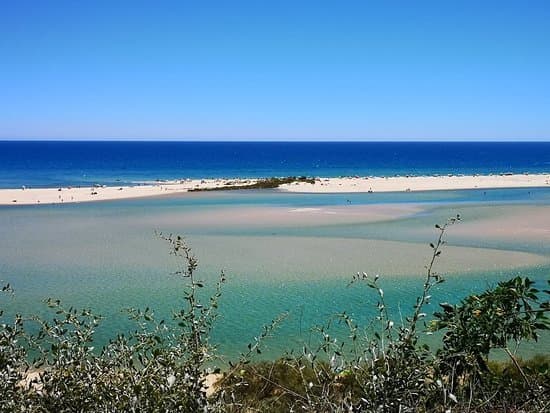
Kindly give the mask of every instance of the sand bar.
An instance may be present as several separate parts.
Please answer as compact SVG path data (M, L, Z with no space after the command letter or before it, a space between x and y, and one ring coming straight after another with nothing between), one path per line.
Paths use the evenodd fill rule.
M487 175L465 176L460 175L440 176L365 177L316 178L314 183L302 182L296 182L282 185L278 188L283 191L310 193L388 192L404 192L442 190L510 188L550 187L550 174L502 174L498 175ZM255 184L259 179L190 179L184 180L160 182L131 186L109 187L104 186L82 187L38 188L0 189L0 205L56 204L126 199L184 193L195 189L222 188L226 186L246 186Z
M365 271L373 275L378 273L383 276L396 277L422 276L425 272L425 265L429 262L431 250L428 244L393 241L364 239L287 236L272 237L206 236L192 236L190 240L198 256L204 258L202 263L213 271L221 266L230 274L246 274L251 277L268 280L288 281L295 280L320 280L341 278L348 279L358 271ZM528 267L548 265L550 261L548 256L524 252L483 248L446 245L440 258L435 264L435 270L444 275L473 273L487 271L510 271ZM243 257L254 257L254 260L244 260Z
M102 186L98 185L90 187L72 187L38 188L0 189L0 205L23 205L73 203L151 197L172 194L184 193L194 189L217 188L230 185L239 185L243 186L255 184L258 179L196 179L192 180L185 180L158 182L147 184L131 186Z
M444 190L475 189L510 188L550 187L550 174L500 174L496 175L485 175L465 176L461 175L429 176L370 177L317 178L314 184L303 182L299 182L281 185L279 189L293 192L316 193L340 193L363 192L398 192Z

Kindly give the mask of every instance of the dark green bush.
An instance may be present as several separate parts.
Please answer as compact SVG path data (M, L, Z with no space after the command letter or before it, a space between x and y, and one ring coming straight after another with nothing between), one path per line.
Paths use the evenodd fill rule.
M278 188L280 185L293 183L296 182L304 182L314 184L316 179L303 176L298 177L294 176L281 178L273 177L272 178L260 179L256 182L251 184L239 184L235 185L227 184L225 186L217 187L193 188L188 190L191 192L218 191L237 190L248 189L271 189Z

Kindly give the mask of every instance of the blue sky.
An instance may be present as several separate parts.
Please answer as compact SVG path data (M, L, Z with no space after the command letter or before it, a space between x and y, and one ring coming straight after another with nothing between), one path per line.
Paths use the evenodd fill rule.
M310 140L550 140L550 1L282 1L118 1L98 2L5 0L0 7L0 139L51 138L68 139Z

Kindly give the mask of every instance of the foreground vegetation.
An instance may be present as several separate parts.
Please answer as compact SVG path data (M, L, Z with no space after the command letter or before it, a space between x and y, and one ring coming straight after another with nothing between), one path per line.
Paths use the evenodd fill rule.
M349 284L364 283L374 293L366 299L378 308L375 329L365 329L344 312L333 317L348 328L349 338L343 341L333 338L328 325L315 328L319 336L318 342L271 362L253 362L254 354L261 354L263 341L274 333L284 315L274 319L222 373L211 367L219 361L209 340L226 276L221 273L213 294L205 297L203 282L196 277L198 262L180 236L162 236L181 265L175 273L183 279L184 305L174 312L174 323L157 322L151 309L129 311L129 317L137 323L135 331L115 337L101 350L93 349L94 332L102 319L90 311L66 308L57 300L46 301L54 313L51 320L17 317L0 325L0 411L5 412L257 412L349 412L546 411L550 405L550 360L547 355L524 361L515 357L514 346L525 340L536 340L540 331L548 329L549 302L544 299L550 292L537 290L530 279L518 277L498 284L495 288L467 297L455 304L441 303L439 311L429 317L423 310L431 299L431 289L445 280L432 269L442 250L446 228L457 221L458 217L436 227L438 235L426 273L422 291L409 315L398 322L390 318L379 279L359 272ZM442 343L435 351L420 341L421 335L436 332L442 336ZM501 348L510 360L500 363L489 361L489 352ZM204 382L218 373L214 391L207 392ZM12 289L6 284L1 291L10 294Z

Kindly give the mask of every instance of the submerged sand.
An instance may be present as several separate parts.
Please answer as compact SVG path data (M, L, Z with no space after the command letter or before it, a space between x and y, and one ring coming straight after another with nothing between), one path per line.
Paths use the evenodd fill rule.
M550 245L550 206L546 205L494 205L490 206L471 207L472 214L463 222L452 229L453 236L464 237L462 238L485 240L500 240L515 244L533 243L535 242L546 246ZM481 218L470 217L475 214L483 215Z
M550 187L550 174L501 174L499 175L485 175L463 176L458 175L442 176L367 177L321 178L315 178L314 183L304 182L297 182L281 185L278 189L282 191L314 193L379 192L402 192L471 189L509 188ZM111 187L100 186L82 187L38 188L0 189L0 205L56 204L126 199L186 193L192 190L216 189L222 189L227 186L248 186L258 182L258 179L196 179L190 180L168 181L142 185Z
M349 279L358 271L364 271L371 275L389 275L393 277L418 276L424 274L432 252L426 243L417 243L364 239L305 237L267 237L200 236L189 238L199 257L204 257L208 267L217 269L221 266L231 274L247 274L247 278L271 279L281 281L298 280L319 280L340 278ZM464 274L488 271L511 271L528 267L550 265L550 258L543 255L499 249L455 246L447 245L433 268L443 274ZM254 257L254 260L243 260L243 257Z

